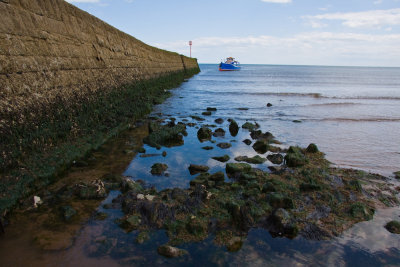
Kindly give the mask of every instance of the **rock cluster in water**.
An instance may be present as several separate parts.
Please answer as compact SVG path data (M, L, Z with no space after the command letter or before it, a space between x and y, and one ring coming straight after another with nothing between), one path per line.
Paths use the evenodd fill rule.
M394 191L380 183L374 183L373 180L382 180L384 177L355 170L333 168L315 144L310 144L306 149L293 146L285 150L273 144L280 144L271 133L258 130L259 125L247 122L241 127L249 130L251 139L255 141L253 148L259 155L251 157L245 155L236 157L234 162L226 163L224 172L208 173L208 166L192 164L189 168L191 174L198 174L190 183L190 188L184 189L176 188L157 191L153 188L149 189L132 181L131 187L125 187L124 193L113 201L120 204L125 215L119 222L121 226L128 231L137 230L141 233L158 229L165 229L169 238L168 244L159 248L159 253L168 257L186 254L175 247L182 243L205 240L212 233L216 244L225 245L229 251L239 250L243 240L250 228L266 228L274 236L293 238L297 236L315 240L328 239L338 235L355 223L373 218L376 204L381 202L389 206L398 204ZM158 129L152 132L162 137L153 136L147 139L154 140L150 144L163 144L163 140L172 140L176 143L182 139L175 134L185 134L185 125L180 124L177 131L177 125L155 125L151 122L149 127ZM221 128L214 131L205 126L199 128L197 136L200 141L211 140L213 135L219 137L224 136L225 130ZM253 167L268 160L275 164L270 172ZM232 136L236 136L239 129L237 122L231 119L228 129ZM224 163L230 160L229 155L212 158ZM230 147L230 143L223 142L216 145L222 148ZM266 158L261 155L269 152Z

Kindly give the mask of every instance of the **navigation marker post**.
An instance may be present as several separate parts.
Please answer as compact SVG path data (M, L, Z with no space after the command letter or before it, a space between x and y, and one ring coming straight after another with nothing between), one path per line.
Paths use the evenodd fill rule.
M190 51L190 59L191 57L191 53L192 41L189 41Z

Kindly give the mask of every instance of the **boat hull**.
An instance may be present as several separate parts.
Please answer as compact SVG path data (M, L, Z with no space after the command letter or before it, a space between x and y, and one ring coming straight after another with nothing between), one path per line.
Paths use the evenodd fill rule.
M240 66L236 66L232 64L220 63L219 68L220 71L236 71L241 69L241 67Z

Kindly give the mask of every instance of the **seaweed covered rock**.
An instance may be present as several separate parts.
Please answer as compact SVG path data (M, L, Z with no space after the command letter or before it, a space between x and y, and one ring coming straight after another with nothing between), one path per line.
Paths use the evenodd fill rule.
M400 179L400 171L396 171L398 172L394 172L395 177L396 179Z
M200 142L207 141L205 140L210 140L212 136L212 132L211 129L208 128L203 126L203 127L200 128L197 133L197 136Z
M289 167L299 167L304 166L307 162L307 160L301 149L302 148L291 146L288 150L286 155L285 158L286 165Z
M319 150L316 144L312 143L306 148L306 152L309 153L315 153L319 152Z
M231 135L231 136L235 137L238 133L239 129L239 127L236 121L232 119L231 118L229 127L229 131Z
M168 169L168 165L163 163L156 163L152 165L151 170L151 174L156 175L160 175L164 174L164 172Z
M258 155L255 156L250 158L250 157L245 156L241 156L235 157L236 162L237 161L241 161L253 164L261 164L265 162L266 160L266 159L261 157Z
M227 163L226 166L226 173L229 174L241 173L245 172L249 172L251 169L251 165L250 165L246 163Z
M230 159L229 155L223 155L225 156L220 156L212 157L212 159L222 162L226 162L230 160Z
M386 229L390 232L396 234L400 234L400 222L398 221L393 220L393 221L388 222L385 226Z
M210 167L203 165L190 164L189 168L188 168L191 175L192 175L202 172L206 172L210 169L208 168Z
M184 141L183 140L183 135L187 135L186 128L184 124L178 124L173 126L165 125L161 125L153 122L149 124L149 136L144 138L143 142L148 145L159 149L162 146L170 147L183 145Z

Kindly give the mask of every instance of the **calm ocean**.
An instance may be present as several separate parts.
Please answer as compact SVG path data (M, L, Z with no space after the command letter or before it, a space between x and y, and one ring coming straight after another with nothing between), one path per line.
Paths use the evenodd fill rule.
M256 121L285 144L305 146L315 142L331 162L340 166L361 169L389 176L395 171L400 170L400 68L350 67L294 66L260 65L243 65L240 72L219 72L217 65L201 64L201 73L174 91L174 96L158 107L158 112L166 112L177 117L196 113L208 106L218 107L218 112L215 117L227 118L231 117L238 121ZM245 112L237 108L249 108ZM266 103L271 103L273 107L267 107ZM302 122L295 124L294 119Z

